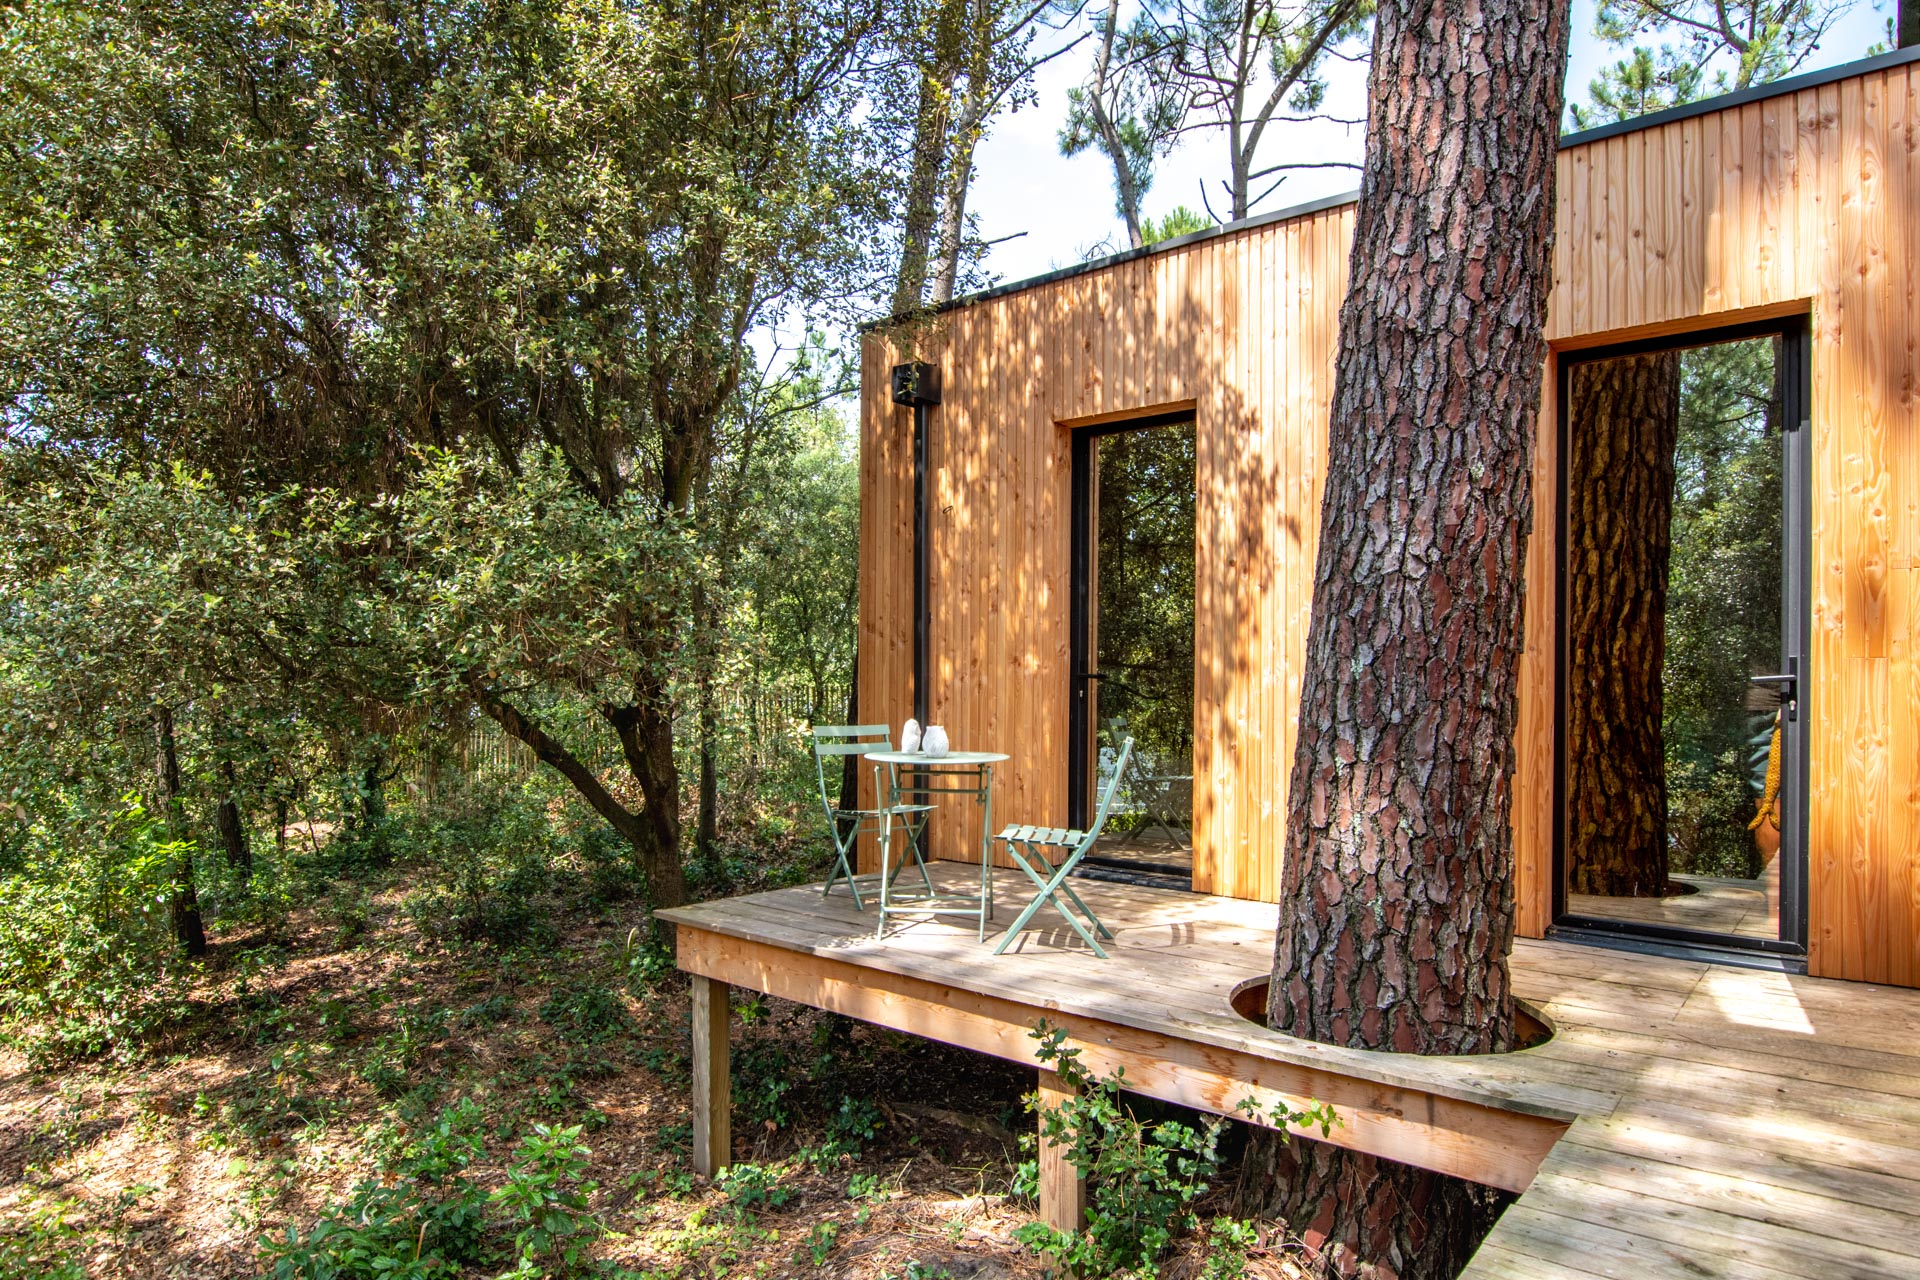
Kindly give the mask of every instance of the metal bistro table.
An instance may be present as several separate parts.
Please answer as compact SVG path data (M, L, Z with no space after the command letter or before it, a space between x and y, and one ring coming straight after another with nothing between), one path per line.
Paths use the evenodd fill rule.
M916 752L881 751L864 754L864 760L889 767L888 813L882 822L879 915L876 936L884 936L889 913L919 915L967 915L978 919L978 940L983 941L993 913L991 791L993 766L1010 758L1007 754L988 752L951 752L937 756ZM896 902L890 900L890 859L894 806L944 795L972 795L981 812L981 887L978 896L934 893Z

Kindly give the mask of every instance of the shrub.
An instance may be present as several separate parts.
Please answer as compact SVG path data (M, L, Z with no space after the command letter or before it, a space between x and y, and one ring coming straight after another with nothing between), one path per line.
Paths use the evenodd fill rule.
M588 1211L588 1198L598 1185L584 1177L590 1152L580 1141L581 1127L554 1128L537 1124L519 1145L504 1184L490 1195L490 1202L504 1208L518 1228L513 1244L519 1263L511 1275L543 1276L551 1273L546 1266L558 1260L568 1272L578 1267L583 1253L598 1225Z
M1033 1249L1049 1254L1071 1275L1157 1276L1157 1261L1176 1235L1200 1225L1194 1207L1219 1169L1217 1142L1225 1121L1212 1117L1198 1128L1176 1121L1144 1124L1123 1105L1120 1094L1126 1087L1123 1071L1106 1078L1095 1078L1079 1061L1080 1050L1066 1046L1066 1032L1042 1023L1034 1030L1039 1061L1049 1064L1077 1094L1057 1109L1042 1112L1038 1141L1065 1148L1066 1156L1087 1180L1089 1195L1086 1225L1079 1233L1066 1233L1038 1221L1021 1226L1015 1237ZM1234 1275L1233 1258L1244 1260L1247 1235L1244 1225L1223 1220L1212 1235L1216 1259L1225 1270L1209 1269L1209 1277ZM1284 1135L1289 1124L1317 1124L1325 1130L1338 1121L1329 1108L1317 1104L1300 1112L1277 1106L1266 1117ZM1030 1194L1037 1180L1034 1166L1028 1163L1017 1176L1017 1189Z
M160 824L148 814L137 796L127 795L112 809L98 812L68 795L41 796L40 816L26 826L13 846L0 852L0 1029L39 1066L110 1051L125 1054L156 1030L177 1020L186 1009L177 949L169 931L166 905L174 865L185 849L166 840Z
M596 1046L632 1032L633 1025L625 1007L614 991L600 983L589 981L555 990L539 1009L540 1018L556 1029L569 1046Z
M427 825L414 838L420 861L444 879L409 896L404 909L424 943L447 948L477 944L505 948L541 941L550 932L538 900L552 886L555 864L564 851L542 805L534 795L510 792L470 797L465 807L443 819Z
M292 1226L281 1236L262 1240L262 1256L273 1265L274 1280L423 1280L460 1275L464 1267L482 1260L488 1196L464 1172L481 1150L472 1133L479 1123L479 1108L467 1102L448 1109L413 1140L397 1145L383 1177L359 1182L344 1203L328 1208L304 1237Z

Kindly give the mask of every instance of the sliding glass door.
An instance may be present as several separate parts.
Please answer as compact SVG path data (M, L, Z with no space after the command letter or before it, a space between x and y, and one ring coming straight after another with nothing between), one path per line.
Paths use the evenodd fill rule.
M1563 363L1561 654L1560 920L1565 925L1711 945L1794 951L1804 944L1804 752L1800 692L1806 641L1806 351L1800 326L1574 356Z
M1088 862L1096 869L1191 881L1195 534L1195 424L1191 414L1084 431L1075 439L1074 582L1075 642L1071 790L1074 825L1090 822L1126 738L1134 739L1134 755L1122 777L1107 827Z

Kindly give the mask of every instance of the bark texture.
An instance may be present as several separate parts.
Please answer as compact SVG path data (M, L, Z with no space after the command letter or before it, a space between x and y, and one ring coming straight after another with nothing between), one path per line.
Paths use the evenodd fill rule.
M188 956L196 958L206 955L208 945L198 902L190 833L186 824L173 716L169 707L160 706L152 714L155 748L156 788L170 839L179 849L174 871L174 882L169 906L171 931Z
M1661 896L1668 884L1667 799L1663 727L1663 668L1680 381L1679 354L1666 352L1581 363L1569 371L1566 618L1567 640L1566 773L1569 889L1574 893L1638 897Z
M1283 1033L1359 1048L1448 1055L1509 1049L1514 1026L1506 960L1512 938L1510 807L1532 457L1545 349L1542 333L1551 272L1554 165L1567 44L1566 0L1402 0L1379 7L1370 77L1367 157L1341 325L1313 606L1293 775L1269 1021ZM1342 1274L1451 1275L1437 1239L1472 1210L1461 1184L1302 1139L1287 1183L1253 1187L1253 1199L1321 1235L1325 1268Z
M222 778L227 789L217 804L215 811L215 825L228 865L239 872L243 879L250 879L253 868L253 857L248 831L238 804L238 784L231 761L222 764Z
M1285 1144L1268 1139L1252 1144L1242 1167L1243 1191L1253 1189L1251 1200L1262 1212L1275 1209L1274 1188L1287 1189L1279 1205L1296 1234L1318 1255L1324 1274L1454 1277L1462 1270L1512 1195L1397 1162L1350 1153L1308 1140ZM1366 1241L1392 1237L1402 1260L1365 1250ZM1327 1151L1345 1158L1320 1158Z

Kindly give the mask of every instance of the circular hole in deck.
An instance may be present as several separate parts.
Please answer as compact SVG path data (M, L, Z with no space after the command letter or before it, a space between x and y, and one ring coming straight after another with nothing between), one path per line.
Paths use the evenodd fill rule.
M1552 1038L1554 1032L1551 1021L1539 1010L1527 1001L1515 999L1515 1043L1512 1051L1532 1049ZM1267 1000L1270 978L1263 976L1246 980L1235 987L1230 996L1230 1003L1235 1013L1244 1019L1263 1027L1267 1025Z

